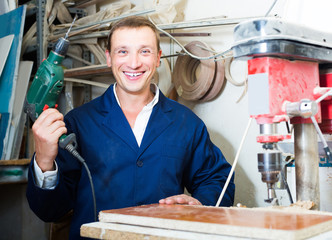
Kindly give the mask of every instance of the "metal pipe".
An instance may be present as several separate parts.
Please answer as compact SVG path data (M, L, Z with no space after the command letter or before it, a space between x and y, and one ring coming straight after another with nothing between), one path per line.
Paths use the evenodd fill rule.
M294 145L295 161L296 183L296 193L297 201L313 201L315 205L313 209L319 210L320 206L319 179L319 166L317 134L315 127L312 123L306 123L302 124L294 124Z
M267 134L272 135L277 133L277 125L274 123L270 124L260 124L259 126L260 130L260 134Z
M38 0L38 5L36 17L37 25L37 68L45 58L46 54L44 51L44 20L46 0Z
M206 27L216 26L223 25L234 25L247 20L254 19L259 17L261 16L257 16L255 17L235 18L230 18L212 19L214 18L209 19L192 21L183 22L179 22L167 24L158 24L158 27L164 30L191 28Z
M89 33L82 32L81 34L73 35L68 38L70 41L79 40L83 39L108 37L109 31L110 30L105 30L107 31L101 31L97 32ZM204 32L196 33L191 33L179 32L177 33L172 33L170 34L174 37L206 37L211 36L211 33L202 33ZM52 37L52 41L53 39L58 39L59 36L63 36L63 34L59 35L55 35ZM161 32L160 37L164 37L168 36L162 33Z
M121 15L113 18L105 19L101 21L94 22L72 28L72 32L94 26L95 25L100 25L112 22L117 21L126 17L132 16L136 16L148 14L157 11L154 9L150 9L148 10L144 10L126 14ZM56 32L53 34L59 34L64 33L68 30L64 29L60 29L53 32Z
M332 96L332 89L330 90L324 94L315 101L317 104L326 98L326 97L331 96Z

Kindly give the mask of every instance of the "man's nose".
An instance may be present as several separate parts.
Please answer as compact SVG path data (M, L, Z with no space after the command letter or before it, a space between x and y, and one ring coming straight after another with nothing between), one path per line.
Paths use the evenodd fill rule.
M134 69L138 68L140 67L142 63L141 62L140 57L138 53L132 53L131 55L130 53L129 59L129 63L128 63L131 68Z

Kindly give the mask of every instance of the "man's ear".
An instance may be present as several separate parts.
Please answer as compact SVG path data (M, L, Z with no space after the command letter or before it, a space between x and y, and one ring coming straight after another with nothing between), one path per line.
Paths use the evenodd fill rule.
M157 59L158 57L157 62L158 60L157 67L159 67L161 62L160 59L161 61L162 50L160 49L158 53Z
M107 64L108 67L111 67L111 59L110 54L108 50L105 51L105 52Z

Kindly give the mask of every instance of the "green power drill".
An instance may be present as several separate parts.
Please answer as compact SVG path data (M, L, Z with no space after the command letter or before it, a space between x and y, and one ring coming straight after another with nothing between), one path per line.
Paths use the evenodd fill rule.
M56 108L57 104L56 103L64 85L64 72L61 64L67 52L69 46L68 35L76 19L76 15L70 27L65 36L60 38L55 45L53 49L50 53L47 59L43 60L36 73L33 80L26 97L24 106L24 110L34 122L44 110L48 108ZM72 147L76 148L76 137L74 133L69 135L62 135L59 140L59 146L62 148L66 148L69 144L73 145Z
M68 35L77 17L77 14L65 36L59 39L47 58L42 62L37 71L25 99L24 111L34 122L44 110L48 108L56 108L57 104L56 103L64 85L64 72L61 64L67 52L69 46ZM97 222L97 212L95 194L91 175L85 160L80 155L76 149L77 148L76 135L72 133L68 135L63 134L59 139L59 147L68 151L82 163L86 170L89 178L92 192L94 211L94 218Z
M64 85L64 72L61 64L67 51L69 45L69 41L64 38L60 38L54 48L50 53L47 59L43 60L35 75L26 97L25 111L30 117L34 122L44 110L48 108L55 108L57 107L56 103Z

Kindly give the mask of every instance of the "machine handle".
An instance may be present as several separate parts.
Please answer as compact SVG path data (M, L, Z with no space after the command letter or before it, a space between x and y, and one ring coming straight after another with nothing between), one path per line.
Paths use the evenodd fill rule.
M287 115L291 117L298 116L300 116L304 118L310 118L318 134L323 145L326 156L329 162L332 162L332 159L331 152L327 143L314 116L317 113L318 109L318 103L327 97L332 94L332 89L326 93L320 98L315 101L314 101L307 99L303 99L299 102L290 103L287 103L286 108Z
M324 147L324 151L325 151L328 162L330 162L331 164L332 160L332 157L331 152L328 146L326 147Z
M320 129L315 117L313 116L312 115L311 119L318 134L323 144L324 150L326 154L326 156L329 162L332 162L332 159L331 152L327 143Z

